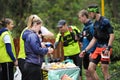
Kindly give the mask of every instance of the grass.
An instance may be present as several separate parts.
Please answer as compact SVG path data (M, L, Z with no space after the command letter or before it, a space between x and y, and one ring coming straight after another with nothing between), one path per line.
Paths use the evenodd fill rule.
M100 65L99 67L98 65L97 69L96 69L99 76L100 80L104 80L101 69ZM83 67L82 73L83 71L82 76L83 74L82 79L82 80L86 80L86 78L84 69Z
M110 63L109 67L109 71L111 76L111 80L119 80L120 78L120 61L116 61L118 62L114 62ZM98 75L100 79L100 80L104 80L104 78L101 70L101 66L99 65L98 65L96 70ZM85 80L86 80L84 68L82 72L83 72L83 74L82 79Z
M111 80L119 80L120 78L120 61L116 61L118 62L113 62L110 64L110 68Z

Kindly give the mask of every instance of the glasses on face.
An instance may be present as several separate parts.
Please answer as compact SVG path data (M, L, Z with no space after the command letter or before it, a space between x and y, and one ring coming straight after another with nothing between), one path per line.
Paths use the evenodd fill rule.
M32 20L31 26L32 25L35 23L38 25L42 24L41 23L41 21L39 20L34 21L33 19L36 17L33 17Z
M39 25L42 23L40 21L36 21L36 24Z

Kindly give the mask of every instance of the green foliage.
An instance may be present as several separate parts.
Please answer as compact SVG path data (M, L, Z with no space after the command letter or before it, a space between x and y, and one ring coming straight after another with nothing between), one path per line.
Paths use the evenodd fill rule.
M110 64L110 70L109 68L111 76L111 80L119 80L120 75L119 77L120 71L120 66L119 68L120 64L120 61L115 62Z
M51 0L0 0L0 18L7 17L8 17L12 18L15 22L16 23L13 32L14 37L19 37L21 32L22 31L25 26L26 28L26 23L25 21L27 17L31 14L35 14L39 15L42 20L43 20L44 24L45 28L46 27L54 33L58 33L56 32L58 31L56 27L57 23L60 19L64 19L67 20L68 24L71 25L75 25L81 30L83 25L82 25L78 19L77 13L81 10L84 9L86 9L89 4L92 4L97 3L101 8L101 0L97 1L99 0L53 0L55 1ZM120 10L119 3L117 3L117 5L114 2L114 0L109 0L105 0L105 16L110 19L115 30L115 40L113 44L113 51L112 60L119 59L120 53L120 48L119 50L120 44L119 46L120 40L120 35L119 31L120 29L119 24L120 20L118 20L119 18L120 13L118 11ZM114 9L113 8L114 6L119 6ZM117 14L116 12L117 10ZM118 0L115 0L116 1Z
M72 25L70 24L78 26L79 28L83 28L82 27L78 19L77 12L78 14L78 11L82 9L88 7L86 6L92 1L84 0L71 0L73 1L67 0L53 0L55 1L51 0L45 0L41 1L37 0L33 0L33 5L34 5L32 10L34 10L31 12L36 13L37 11L37 13L43 20L45 24L45 26L50 26L47 28L53 28L55 33L57 32L56 26L58 21L61 19L63 19L67 20L69 25ZM93 0L94 2L99 3L98 1ZM85 3L86 5L84 5Z
M120 42L120 35L119 37L120 34L119 29L120 31L119 23L117 21L119 20L112 20L112 22L111 23L114 28L115 39L113 43L113 54L111 58L112 61L115 61L120 59L120 48L119 50L120 46L119 44Z
M31 13L30 10L32 7L30 6L32 6L31 2L32 0L27 1L29 0L0 0L0 18L8 17L14 20L15 22L15 30L14 28L13 33L14 37L19 37L21 32L25 26L25 20L27 16Z
M75 25L81 30L83 25L79 22L77 14L81 9L83 9L87 8L88 5L91 4L97 3L101 8L101 3L100 1L92 0L93 1L85 0L71 0L73 1L67 0L45 0L41 1L37 0L33 0L33 5L34 5L32 9L32 12L37 14L43 19L44 23L44 25L49 29L53 29L51 30L55 33L57 33L57 31L58 31L56 27L57 23L60 19L64 19L67 20L68 24L71 25ZM110 19L112 22L112 24L115 29L115 40L113 44L113 51L112 60L119 59L120 53L119 54L120 50L119 49L120 45L118 45L120 41L118 40L120 40L119 33L119 23L114 20L112 20L111 15L112 17L111 8L108 6L112 5L111 2L112 1L108 1L111 4L107 4L107 1L106 1L104 2L108 5L105 5L105 13L106 17ZM109 12L110 14L107 13Z

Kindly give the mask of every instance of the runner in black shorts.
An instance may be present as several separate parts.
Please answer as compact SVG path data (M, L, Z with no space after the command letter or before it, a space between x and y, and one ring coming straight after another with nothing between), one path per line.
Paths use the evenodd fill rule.
M80 56L83 57L86 52L96 43L97 43L97 46L95 50L92 54L90 58L91 58L90 61L88 71L89 69L92 79L93 80L100 80L99 77L94 75L95 73L98 62L101 61L102 72L104 77L104 80L110 80L109 70L109 66L110 56L112 52L112 44L114 40L114 35L113 28L110 23L108 19L100 15L99 10L97 5L91 5L88 7L89 15L92 19L95 19L94 28L94 35L91 41L87 47L81 52Z
M81 10L78 14L78 15L80 22L84 24L84 25L81 35L80 41L82 45L81 48L83 50L87 47L89 43L92 39L94 32L93 22L89 19L88 18L88 14L87 10ZM90 73L88 70L89 62L90 62L89 57L91 54L92 52L93 54L93 50L94 51L96 47L95 46L88 51L86 53L83 58L83 65L85 70L86 76L87 79L85 80L91 80Z

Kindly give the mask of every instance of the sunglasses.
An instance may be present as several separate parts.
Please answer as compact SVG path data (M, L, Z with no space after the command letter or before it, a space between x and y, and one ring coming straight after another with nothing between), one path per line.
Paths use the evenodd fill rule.
M32 21L31 26L35 23L38 25L41 24L41 21L39 20L34 21L34 17L35 18L34 16L31 20L32 20L31 23Z

